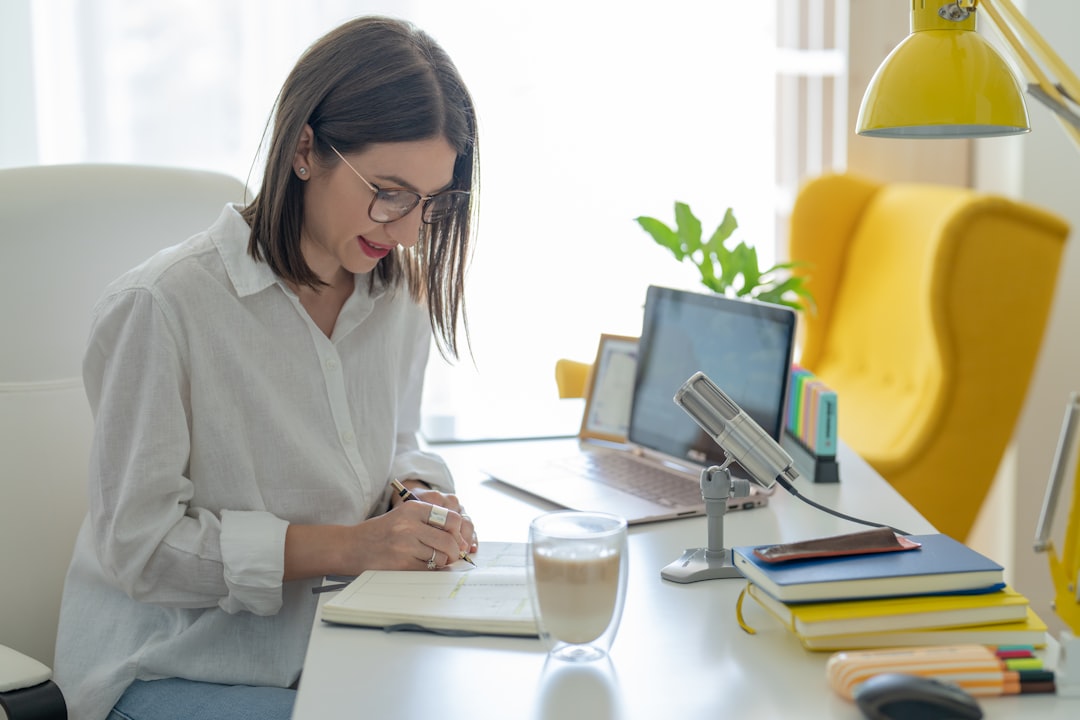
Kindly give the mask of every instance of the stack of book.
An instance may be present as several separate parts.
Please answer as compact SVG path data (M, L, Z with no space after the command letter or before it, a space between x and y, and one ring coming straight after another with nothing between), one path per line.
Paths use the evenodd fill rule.
M733 549L734 562L749 582L747 593L794 634L807 649L821 651L966 644L1044 646L1047 627L1030 606L1027 598L1003 582L1003 567L963 544L941 533L909 536L920 546L916 549L768 562L763 547L738 547Z

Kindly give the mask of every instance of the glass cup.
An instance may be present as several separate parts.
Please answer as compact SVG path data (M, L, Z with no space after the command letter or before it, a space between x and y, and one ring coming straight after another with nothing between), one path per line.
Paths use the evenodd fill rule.
M556 511L536 517L530 525L527 565L529 591L541 638L553 658L579 662L593 661L607 656L619 626L626 592L628 559L626 519L605 512Z

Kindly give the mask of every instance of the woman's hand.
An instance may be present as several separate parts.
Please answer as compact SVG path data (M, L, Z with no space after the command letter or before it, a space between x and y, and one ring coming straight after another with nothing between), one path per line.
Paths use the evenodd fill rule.
M284 580L324 576L329 574L357 575L367 569L400 570L421 570L442 568L458 560L465 553L477 552L477 539L472 520L464 513L458 497L422 486L409 488L418 500L405 502L395 495L388 512L351 526L290 525L287 530Z
M417 570L442 568L461 558L463 553L475 552L477 548L476 532L471 518L461 512L463 508L456 495L440 493L414 481L406 483L416 500L405 501L395 494L392 499L390 511L349 528L350 540L345 544L343 562L352 568L341 574L357 574L365 569Z
M463 552L471 553L478 551L478 544L477 535L471 517L466 514L463 506L455 494L445 494L432 489L418 481L406 481L405 484L416 498L423 502L443 507L459 515L462 520L460 535L467 545L463 547ZM404 501L394 493L391 504L392 508Z

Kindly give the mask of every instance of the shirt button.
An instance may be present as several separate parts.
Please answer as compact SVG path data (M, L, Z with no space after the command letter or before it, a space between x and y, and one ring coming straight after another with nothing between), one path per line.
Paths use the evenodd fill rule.
M338 366L336 359L332 358L328 358L325 362L326 368L330 370L335 370Z
M355 435L351 432L347 431L343 432L341 436L343 441L346 445L352 445L355 440Z

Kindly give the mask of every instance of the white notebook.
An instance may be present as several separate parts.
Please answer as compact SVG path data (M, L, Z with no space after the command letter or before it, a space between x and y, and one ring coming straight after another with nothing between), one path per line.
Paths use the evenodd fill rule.
M527 545L523 543L484 542L473 557L476 567L461 560L439 571L365 571L322 606L322 620L334 623L381 628L385 630L421 630L443 634L469 635L480 634L524 636L536 637L538 632L528 593L525 559Z

